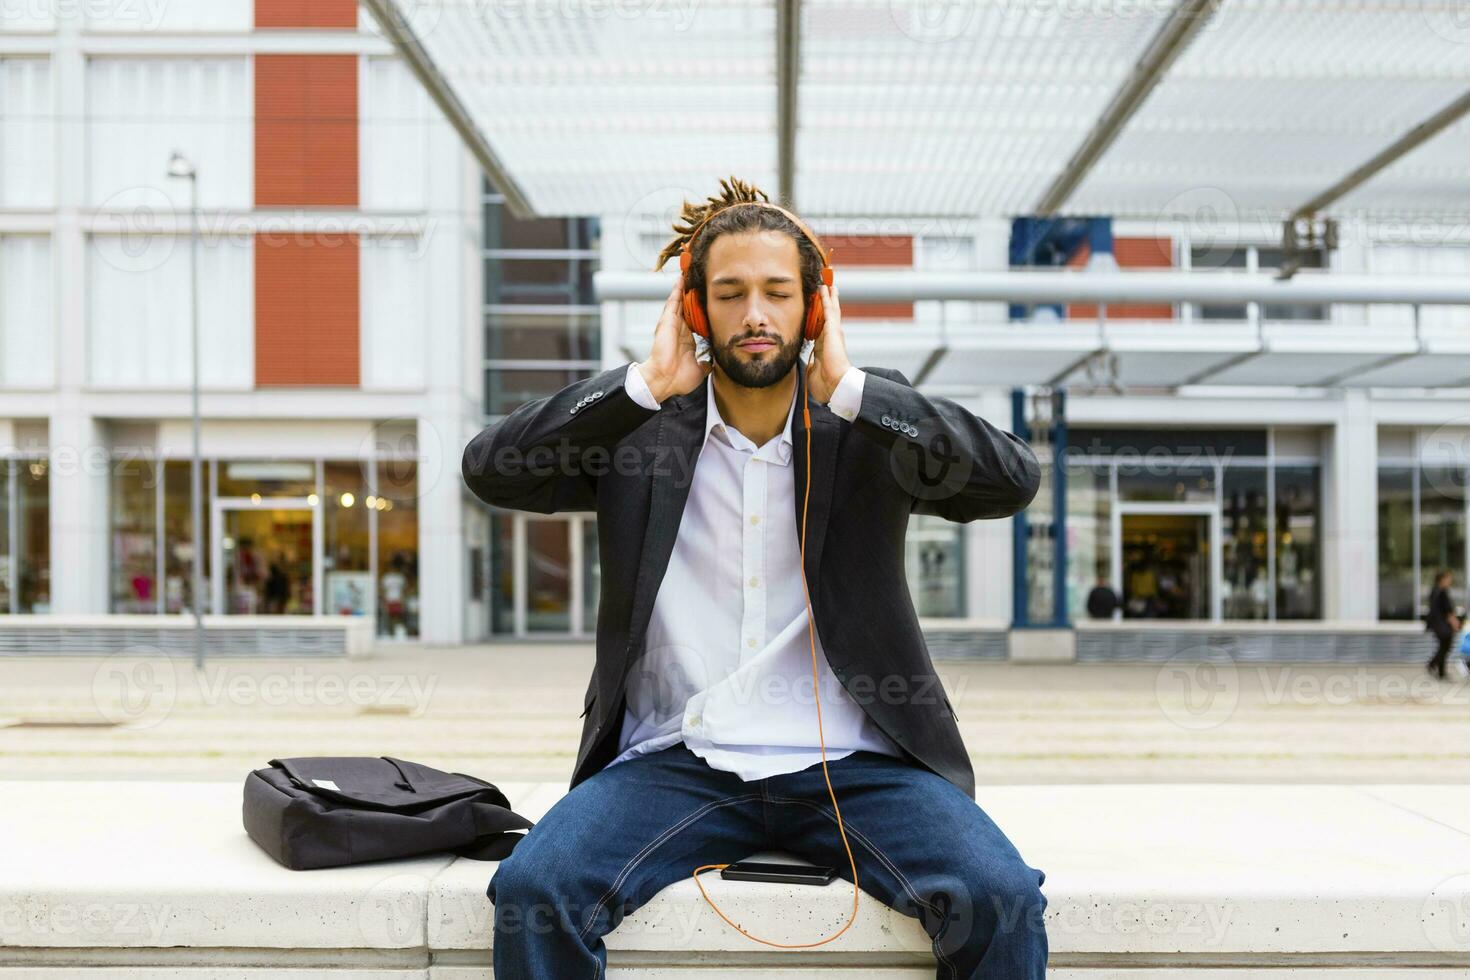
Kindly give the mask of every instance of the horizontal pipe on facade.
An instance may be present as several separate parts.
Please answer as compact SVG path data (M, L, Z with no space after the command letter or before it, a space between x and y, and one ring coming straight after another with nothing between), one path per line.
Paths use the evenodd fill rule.
M1107 303L1130 302L1267 303L1470 304L1470 278L1435 276L1298 275L1285 281L1268 274L1208 272L1070 272L1062 271L928 272L840 268L836 287L845 301L976 301L1026 303L1079 302ZM600 301L646 301L666 299L674 277L665 273L603 270L594 274L594 289Z

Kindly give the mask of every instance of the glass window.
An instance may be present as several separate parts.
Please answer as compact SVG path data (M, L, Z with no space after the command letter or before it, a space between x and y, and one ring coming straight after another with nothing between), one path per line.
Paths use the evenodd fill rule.
M551 313L497 312L486 315L485 355L488 360L597 360L601 357L599 324L601 318L593 313Z
M1268 320L1304 320L1319 321L1329 319L1329 306L1321 304L1280 304L1266 303L1261 306L1261 318ZM1257 250L1259 270L1265 272L1279 270L1284 257L1284 251L1278 247L1261 247ZM1325 254L1320 250L1301 252L1298 257L1298 269L1321 269L1326 267Z
M490 515L490 548L491 576L489 600L492 635L509 635L515 632L514 613L514 591L516 572L514 561L514 514L497 510Z
M165 463L164 544L165 559L164 580L164 611L170 613L192 612L193 546L191 499L191 460L170 460ZM211 593L209 578L211 571L211 550L209 546L210 512L209 495L211 460L201 462L201 512L204 528L202 538L203 578L202 609L210 613Z
M1174 464L1165 457L1123 457L1118 458L1118 490L1120 499L1127 501L1198 501L1213 502L1215 498L1215 475L1213 467Z
M588 516L582 522L583 544L582 551L583 573L583 629L586 634L595 635L600 594L600 572L599 545L596 519Z
M1264 467L1230 466L1223 470L1223 493L1221 522L1223 576L1222 589L1222 618L1229 620L1263 620L1269 618L1267 471Z
M44 459L29 459L19 461L16 507L18 511L18 538L16 552L20 558L17 612L42 614L50 611L49 490L49 462Z
M507 414L526 401L551 395L574 382L592 376L594 372L589 369L568 368L562 369L523 369L491 368L486 370L486 402L487 412L494 417Z
M369 615L374 610L370 560L370 514L377 509L377 498L369 492L368 473L365 469L373 464L354 461L326 461L323 466L323 497L320 503L323 522L325 554L323 560L324 613L341 615Z
M1034 500L1026 509L1026 550L1027 618L1030 623L1051 623L1055 614L1054 594L1055 542L1053 535L1054 508L1053 503L1053 466L1050 458L1042 458L1040 485Z
M420 610L417 572L418 542L417 499L417 461L410 459L379 460L377 468L378 572L378 634L400 638L420 636L419 616Z
M1116 584L1111 582L1111 499L1109 469L1105 464L1071 464L1067 471L1067 519L1066 524L1068 564L1067 579L1069 619L1074 622L1087 617L1086 608L1090 593L1099 586L1111 588L1118 596Z
M10 476L12 469L21 465L16 460L0 459L0 614L12 613L11 569L16 557L10 538L10 519L11 505Z
M522 258L490 257L485 262L486 284L485 292L486 302L493 305L590 305L596 302L592 281L596 266L595 260L575 258Z
M1278 466L1275 471L1276 549L1277 620L1320 618L1318 539L1317 529L1319 517L1318 466Z
M228 460L219 462L220 471L216 493L222 497L248 497L256 493L264 497L305 497L316 492L316 465L314 460Z
M919 616L959 618L964 616L963 573L963 547L962 526L931 515L911 515L906 540L907 576Z
M1406 466L1381 466L1378 471L1378 505L1377 509L1378 537L1378 594L1379 616L1380 620L1413 620L1417 614L1414 556L1413 495L1414 468Z
M111 471L110 505L111 611L115 613L156 613L159 609L159 588L157 569L157 547L158 531L157 508L161 461L139 455L115 458Z
M1465 469L1459 466L1425 465L1420 470L1420 518L1419 537L1420 549L1419 602L1416 606L1416 615L1424 610L1437 572L1446 569L1456 573L1451 595L1458 605L1463 594L1466 555L1465 492Z

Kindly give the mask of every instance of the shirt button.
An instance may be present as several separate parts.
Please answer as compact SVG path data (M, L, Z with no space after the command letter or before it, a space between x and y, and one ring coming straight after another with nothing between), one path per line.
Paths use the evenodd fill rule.
M749 580L749 584L752 588L756 587L759 583L758 577L752 576Z
M702 719L700 716L696 715L689 720L689 726L692 728L698 728L701 723Z
M747 646L752 648L756 646L756 640L753 638L749 638L747 641Z
M752 515L750 518L750 523L753 525L758 525L760 520L759 515Z

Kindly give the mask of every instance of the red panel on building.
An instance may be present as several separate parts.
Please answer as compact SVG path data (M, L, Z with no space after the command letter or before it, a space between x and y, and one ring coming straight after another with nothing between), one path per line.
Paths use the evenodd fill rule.
M355 29L357 25L357 0L255 0L255 27L260 28L346 28Z
M255 244L255 386L358 386L360 380L359 313L359 248L356 234L335 231L297 234L261 234Z
M911 236L873 235L820 235L823 244L829 251L829 258L835 273L834 281L841 299L842 269L862 266L905 269L913 269L913 240ZM913 303L903 302L879 303L842 303L843 318L913 319Z
M1173 244L1170 238L1133 238L1115 237L1113 242L1115 258L1120 269L1167 269L1173 267ZM1160 320L1172 319L1175 313L1171 304L1109 304L1106 315L1109 320L1139 319ZM1094 319L1099 314L1096 304L1069 304L1067 308L1069 318ZM1090 249L1084 245L1068 263L1069 267L1084 268L1090 256Z
M309 206L356 207L358 202L358 140L357 55L257 55L254 60L255 88L255 201L258 206Z

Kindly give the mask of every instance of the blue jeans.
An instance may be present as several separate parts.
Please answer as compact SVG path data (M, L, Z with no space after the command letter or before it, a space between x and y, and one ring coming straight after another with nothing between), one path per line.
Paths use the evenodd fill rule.
M594 773L558 801L496 869L487 891L495 907L493 962L496 980L602 980L608 958L602 937L666 886L690 876L693 868L706 863L732 863L764 850L781 850L836 869L847 882L853 880L820 762L800 771L747 782L733 774L712 768L680 742L664 750L634 757ZM1027 865L1002 831L962 790L938 775L890 756L860 750L827 765L864 892L920 922L933 941L938 980L1043 980L1049 950L1043 922L1045 873ZM831 933L830 928L804 936L772 941L813 942ZM751 950L776 951L751 941Z

